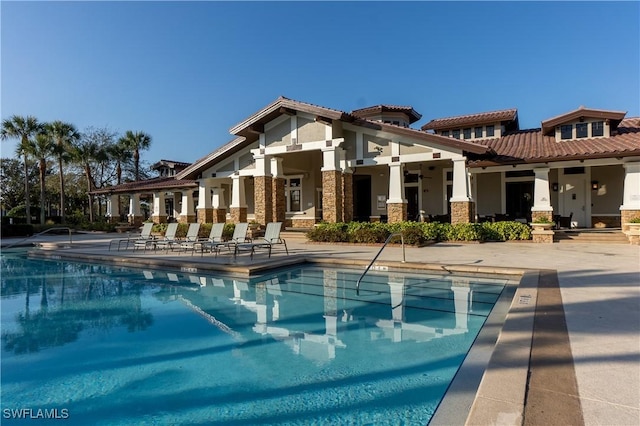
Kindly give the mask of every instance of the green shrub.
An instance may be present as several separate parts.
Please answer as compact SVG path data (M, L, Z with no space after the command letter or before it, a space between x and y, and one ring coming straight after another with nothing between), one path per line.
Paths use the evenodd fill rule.
M469 223L460 223L451 226L447 231L447 239L451 241L484 241L484 235L483 228L481 224Z
M346 225L346 230L348 241L354 243L380 243L385 241L389 234L389 231L386 226L382 223L358 222L351 222Z
M329 223L323 222L314 227L315 228L307 233L308 240L319 242L344 242L348 241L347 224L343 223Z
M512 221L502 221L500 222L491 223L487 222L482 224L485 229L486 239L491 240L498 241L521 240L527 240L531 239L531 230L529 226L523 223Z
M231 223L226 223L224 227L223 234L223 236L222 234L223 239L228 240L232 238L235 228L235 224Z

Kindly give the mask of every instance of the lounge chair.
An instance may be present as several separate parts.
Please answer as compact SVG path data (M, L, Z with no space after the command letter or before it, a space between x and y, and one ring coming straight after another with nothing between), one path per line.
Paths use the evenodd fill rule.
M143 248L145 250L148 248L152 248L156 250L160 248L167 250L179 242L176 237L177 227L178 229L178 223L170 223L167 227L165 235L162 239L159 239L148 242L137 244L133 247Z
M237 255L242 250L250 251L251 259L252 259L256 249L264 248L268 249L268 257L270 258L273 246L279 244L283 244L288 256L288 249L285 240L280 237L282 222L272 222L267 224L264 237L253 241L254 242L236 245L234 254Z
M200 223L190 223L187 234L184 240L181 241L177 244L179 249L182 250L184 249L185 251L189 249L193 251L195 249L195 245L198 241L198 235L200 227Z
M203 255L205 250L216 251L216 255L220 248L224 246L224 242L222 237L225 225L224 223L213 223L212 227L208 238L203 240L198 240L194 245L194 251L198 246L201 252L201 256Z
M116 244L119 252L124 244L124 249L128 249L130 244L134 244L136 242L147 241L155 239L151 234L154 223L149 222L144 224L141 231L138 235L131 236L125 239L116 239L111 241L109 247L109 251Z
M236 251L236 246L239 244L247 243L251 241L247 236L248 227L248 223L244 222L235 224L234 232L230 240L224 242L223 246L227 247L231 251L233 248L234 254Z

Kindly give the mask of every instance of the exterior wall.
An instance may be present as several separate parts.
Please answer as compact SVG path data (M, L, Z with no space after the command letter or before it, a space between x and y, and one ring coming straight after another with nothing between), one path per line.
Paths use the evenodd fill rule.
M342 177L343 195L343 222L351 222L353 219L353 179L353 175L350 173L343 173Z
M346 152L346 159L357 159L356 142L356 133L352 131L346 130L343 133L344 143L343 141L342 147Z
M407 220L407 203L387 203L388 219L388 223L395 223Z
M325 135L325 131L326 125L298 116L297 120L298 124L298 143L302 142L315 141L320 141L326 139Z
M598 181L599 189L591 191L592 215L606 215L613 214L618 216L620 212L619 207L622 203L623 199L623 185L625 174L623 166L604 166L602 167L591 167L591 181Z
M151 218L154 223L167 223L167 216L165 215L152 215Z
M371 176L371 199L371 215L374 216L388 215L388 207L385 203L384 208L378 209L377 196L384 196L386 201L389 194L389 168L386 166L380 166L373 169Z
M144 217L140 215L129 215L128 218L128 222L132 225L141 225L144 221Z
M559 192L558 187L559 177L559 173L558 169L551 169L549 172L550 192L550 196L551 204L554 210L554 214L558 214L559 208ZM554 183L558 186L554 192L553 188Z
M253 155L249 152L242 155L239 158L239 167L241 170L244 169L255 169L255 164L253 160Z
M203 223L212 223L213 221L213 209L211 208L205 208L203 209L197 209L197 221L202 224Z
M502 198L501 173L479 173L475 175L477 192L476 202L477 214L481 216L486 216L501 212L502 208Z
M273 178L272 181L273 198L272 203L273 209L272 213L273 217L273 221L279 222L283 222L286 218L286 210L285 187L285 179L281 178Z
M451 224L464 223L470 223L475 216L475 202L468 202L451 202Z
M374 158L380 156L391 156L391 148L390 141L386 139L381 138L371 135L365 134L363 135L364 151L364 158Z
M233 160L229 161L230 162L225 163L219 167L216 168L216 171L219 172L231 172L235 171L235 165Z
M284 121L265 131L265 144L268 146L276 146L291 145L291 123L290 118Z
M413 154L430 153L434 151L432 148L418 144L404 143L400 143L400 154L402 155L409 154Z
M247 222L247 208L243 207L231 207L230 210L232 223L236 223Z
M227 210L224 208L219 208L217 209L212 209L212 223L226 223L226 214Z
M594 138L605 138L610 137L611 128L608 120L600 118L587 118L582 122L578 120L569 121L565 123L562 123L562 125L572 125L572 129L573 139L577 140L584 139L593 138L591 135L591 123L601 121L603 122L603 136L599 136ZM576 139L576 123L588 123L588 137L584 138ZM567 141L572 139L561 139L561 125L557 125L555 129L555 138L557 142Z
M443 210L443 201L446 195L443 191L443 172L441 167L436 167L432 170L426 170L422 173L424 177L423 181L422 208L427 215L440 215L447 212Z
M195 215L179 215L177 218L177 222L180 223L186 224L189 223L195 223L197 218L197 216Z

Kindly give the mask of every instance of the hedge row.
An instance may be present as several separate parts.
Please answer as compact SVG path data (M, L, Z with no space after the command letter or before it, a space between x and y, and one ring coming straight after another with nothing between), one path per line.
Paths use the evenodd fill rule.
M531 239L531 230L529 226L520 222L504 221L492 223L488 222L477 224L473 223L455 224L434 222L426 223L411 222L387 223L352 222L348 223L321 223L307 233L307 237L310 241L321 242L377 243L383 243L391 234L402 232L405 244L418 245L431 241L492 241L525 240Z

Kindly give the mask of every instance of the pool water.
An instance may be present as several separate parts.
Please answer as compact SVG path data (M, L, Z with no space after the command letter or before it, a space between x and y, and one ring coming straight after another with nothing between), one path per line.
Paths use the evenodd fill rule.
M65 424L200 424L205 425L302 424L427 424L505 285L506 280L405 273L368 272L357 295L354 287L361 271L330 269L310 266L282 269L251 279L246 278L124 268L104 265L36 260L17 255L1 255L1 319L2 329L1 388L3 420L24 416L66 414Z

